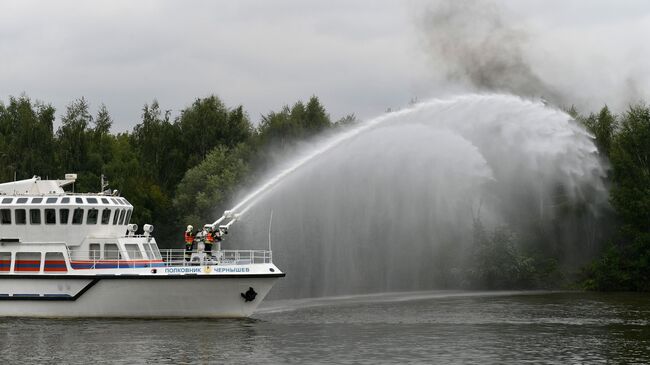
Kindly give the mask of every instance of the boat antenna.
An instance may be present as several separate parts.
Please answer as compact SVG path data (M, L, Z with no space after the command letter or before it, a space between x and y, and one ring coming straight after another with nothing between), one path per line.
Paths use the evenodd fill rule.
M104 174L101 174L100 181L101 187L100 192L103 193L108 186L109 184Z
M268 238L268 250L271 251L272 251L271 246L271 231L273 214L273 210L271 208L270 215L269 223Z

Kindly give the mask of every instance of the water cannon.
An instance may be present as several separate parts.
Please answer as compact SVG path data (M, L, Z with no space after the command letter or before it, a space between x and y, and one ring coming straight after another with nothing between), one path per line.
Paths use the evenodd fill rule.
M220 227L219 225L219 230L224 234L228 234L228 229L229 229L228 225L221 225Z

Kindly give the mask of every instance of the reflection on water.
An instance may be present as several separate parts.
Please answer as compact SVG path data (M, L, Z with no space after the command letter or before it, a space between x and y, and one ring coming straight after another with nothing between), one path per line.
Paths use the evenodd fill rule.
M542 363L649 363L650 356L650 296L641 294L559 293L478 293L444 292L390 294L267 303L254 318L241 320L76 320L0 319L0 359L9 363L152 363L175 364L206 363L297 363L306 362L365 363L443 362L452 363L520 363L526 360Z

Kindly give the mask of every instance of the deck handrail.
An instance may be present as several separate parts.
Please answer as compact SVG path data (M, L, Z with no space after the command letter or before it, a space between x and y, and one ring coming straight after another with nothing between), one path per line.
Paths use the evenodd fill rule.
M255 264L263 264L272 263L272 252L268 250L215 250L210 254L204 251L187 251L183 249L160 249L149 257L149 251L145 257L142 251L130 250L74 250L67 249L67 256L73 269L77 268L86 269L119 268L189 266L232 265Z

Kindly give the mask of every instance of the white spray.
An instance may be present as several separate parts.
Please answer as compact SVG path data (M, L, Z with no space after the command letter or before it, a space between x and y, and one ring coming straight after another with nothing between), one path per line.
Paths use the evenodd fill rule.
M384 115L340 132L301 154L286 167L262 184L232 209L238 213L246 213L247 224L235 231L230 243L263 244L269 239L265 236L269 210L273 209L274 258L279 266L291 274L278 287L275 295L281 297L310 297L351 293L431 289L458 285L458 265L472 240L472 224L477 217L488 227L506 225L518 234L522 242L538 242L568 261L587 259L600 229L596 218L607 201L607 192L601 181L605 173L599 161L592 137L565 113L535 101L507 95L473 95L423 102L401 111Z
M309 162L342 143L382 123L387 120L391 120L397 118L402 115L415 111L420 108L426 108L434 105L453 104L459 101L469 98L470 96L465 95L447 99L433 99L426 102L416 104L406 109L386 114L360 124L339 134L335 135L321 143L314 149L308 152L291 162L288 166L255 189L245 197L231 209L226 211L218 220L211 224L213 227L227 219L234 219L228 223L228 226L245 214L260 199L274 187L284 179Z

